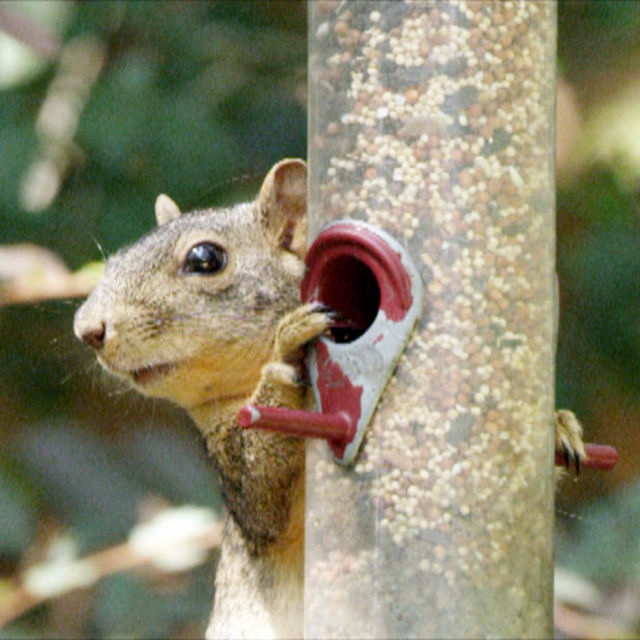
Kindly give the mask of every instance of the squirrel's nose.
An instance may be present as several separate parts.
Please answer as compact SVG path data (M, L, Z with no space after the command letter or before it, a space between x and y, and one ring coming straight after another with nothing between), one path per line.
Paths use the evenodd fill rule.
M87 327L82 330L79 337L87 344L94 349L98 349L103 347L106 330L106 326L103 320L99 324L93 327Z

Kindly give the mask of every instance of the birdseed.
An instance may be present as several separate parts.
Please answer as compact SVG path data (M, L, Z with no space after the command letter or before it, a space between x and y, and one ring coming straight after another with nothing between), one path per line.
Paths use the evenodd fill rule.
M310 4L310 191L311 238L329 221L353 217L383 228L404 244L419 266L425 287L425 310L420 323L383 396L356 462L346 470L334 463L324 442L308 443L305 612L307 637L551 636L553 473L552 401L553 244L554 240L553 117L555 74L555 9L554 2L464 1L389 2L318 0Z

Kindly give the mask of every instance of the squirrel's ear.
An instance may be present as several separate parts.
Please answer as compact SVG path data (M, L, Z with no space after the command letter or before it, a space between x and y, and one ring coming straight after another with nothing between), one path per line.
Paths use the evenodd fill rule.
M305 162L299 159L285 159L273 166L267 175L262 185L257 202L261 222L267 234L272 237L278 246L285 250L290 251L303 258L306 251L307 201L306 166Z
M160 194L157 198L155 204L155 216L158 225L162 225L169 221L177 219L181 214L179 207L170 197L164 194Z

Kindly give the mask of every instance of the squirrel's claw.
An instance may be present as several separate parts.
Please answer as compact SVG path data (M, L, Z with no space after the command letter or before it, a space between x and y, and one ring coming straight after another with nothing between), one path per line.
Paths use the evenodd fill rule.
M310 312L315 312L324 313L332 319L338 320L342 317L340 313L331 307L321 302L311 303L309 306L311 307Z
M572 461L575 465L576 471L576 475L579 475L581 467L581 456L577 451L573 450L571 446L567 440L564 437L562 440L562 454L564 461L564 466L568 471L571 467Z
M563 442L563 452L564 464L565 468L569 469L570 467L570 448L569 448L567 443Z
M580 473L582 461L586 459L586 454L582 438L582 428L574 413L568 410L561 409L556 412L554 417L555 425L555 450L561 454L567 469L571 469L572 461L575 465L576 471L576 475Z
M282 318L277 330L274 351L274 360L285 360L308 342L328 331L333 321L332 315L334 312L325 305L320 303L309 303L298 307Z

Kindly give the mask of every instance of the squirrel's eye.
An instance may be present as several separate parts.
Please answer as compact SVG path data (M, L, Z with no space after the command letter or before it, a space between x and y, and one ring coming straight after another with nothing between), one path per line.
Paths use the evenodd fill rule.
M226 265L227 261L227 255L224 249L218 245L210 242L203 242L193 246L188 252L183 263L183 271L187 273L212 274L222 271Z

